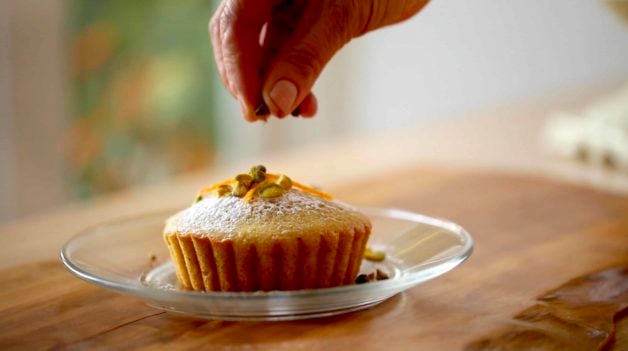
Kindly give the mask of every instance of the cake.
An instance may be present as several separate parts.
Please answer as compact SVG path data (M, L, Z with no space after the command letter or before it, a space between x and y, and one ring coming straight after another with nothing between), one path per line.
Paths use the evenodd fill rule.
M328 194L293 181L288 176L268 173L264 166L254 166L249 172L213 185L201 191L192 205L169 218L166 223L163 235L175 267L180 285L186 289L200 291L258 291L310 289L331 287L355 283L372 225L367 217L348 205L334 199Z

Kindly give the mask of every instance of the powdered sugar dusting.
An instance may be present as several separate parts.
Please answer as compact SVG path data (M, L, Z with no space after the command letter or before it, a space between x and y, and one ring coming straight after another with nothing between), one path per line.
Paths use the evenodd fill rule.
M240 198L231 196L221 197L208 196L199 202L171 217L167 223L166 232L174 232L195 234L216 233L228 235L237 233L243 227L249 228L254 227L263 231L265 227L271 227L274 232L288 232L297 230L304 225L303 220L307 215L311 223L312 215L321 222L330 223L346 221L347 214L355 213L351 207L338 201L330 201L303 192L293 188L282 196L272 199L255 199L249 202L245 202Z

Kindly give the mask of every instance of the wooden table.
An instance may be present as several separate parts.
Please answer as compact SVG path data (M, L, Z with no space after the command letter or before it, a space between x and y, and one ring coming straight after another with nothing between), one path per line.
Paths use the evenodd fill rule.
M172 184L130 191L84 204L75 204L41 215L0 226L0 275L3 284L0 290L0 349L198 349L344 350L349 349L454 350L509 323L513 315L532 304L536 296L574 277L606 267L628 264L628 197L524 173L511 167L501 167L505 172L497 172L485 166L482 170L460 170L447 165L425 166L433 162L421 162L420 152L404 149L412 154L410 160L396 156L398 162L390 162L391 149L378 153L356 140L339 142L345 148L297 155L268 158L269 166L310 182L316 181L338 197L354 204L403 208L453 220L468 229L476 240L476 249L470 260L446 275L413 288L371 309L335 317L292 322L250 323L196 320L172 315L151 308L136 299L114 293L81 281L66 271L56 257L61 244L79 230L89 225L127 215L185 206L198 188L212 180L234 172L236 166L187 177ZM615 349L628 349L626 337L621 336ZM413 142L399 138L400 145Z
M470 260L449 274L411 289L372 309L336 317L294 322L262 323L244 323L196 320L174 316L155 310L132 298L116 294L78 280L64 269L56 259L34 259L29 263L0 271L4 286L0 293L0 347L90 349L98 347L192 348L210 346L250 349L263 348L293 350L344 350L355 347L377 350L393 345L400 349L455 349L505 323L519 310L529 305L535 296L573 277L608 266L628 263L628 199L585 189L539 179L480 173L410 169L403 172L372 179L336 191L339 197L361 204L398 207L449 218L465 225L476 239L476 251ZM10 253L13 245L3 242L2 257ZM25 234L4 232L15 240L24 240ZM49 227L46 232L58 236L57 228ZM52 254L58 248L50 247Z

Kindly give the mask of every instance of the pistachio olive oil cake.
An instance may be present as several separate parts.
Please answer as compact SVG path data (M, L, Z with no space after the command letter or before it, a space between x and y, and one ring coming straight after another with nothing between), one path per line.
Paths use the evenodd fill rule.
M371 224L367 217L345 204L332 199L330 195L295 182L286 176L268 173L264 166L255 166L248 172L201 190L193 205L168 219L163 234L174 264L180 284L187 289L201 291L251 291L292 290L330 287L353 283L358 272L371 229Z

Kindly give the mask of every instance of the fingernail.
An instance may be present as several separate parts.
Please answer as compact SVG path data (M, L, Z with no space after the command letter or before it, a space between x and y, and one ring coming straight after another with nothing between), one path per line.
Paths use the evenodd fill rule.
M281 80L276 82L270 92L270 97L279 110L280 114L285 114L292 110L291 109L297 97L297 88L294 83L287 80Z
M256 116L263 116L268 115L270 111L264 102L263 102L256 108L255 112Z
M291 115L294 117L298 117L299 116L301 112L300 111L300 106L298 107L292 111Z

